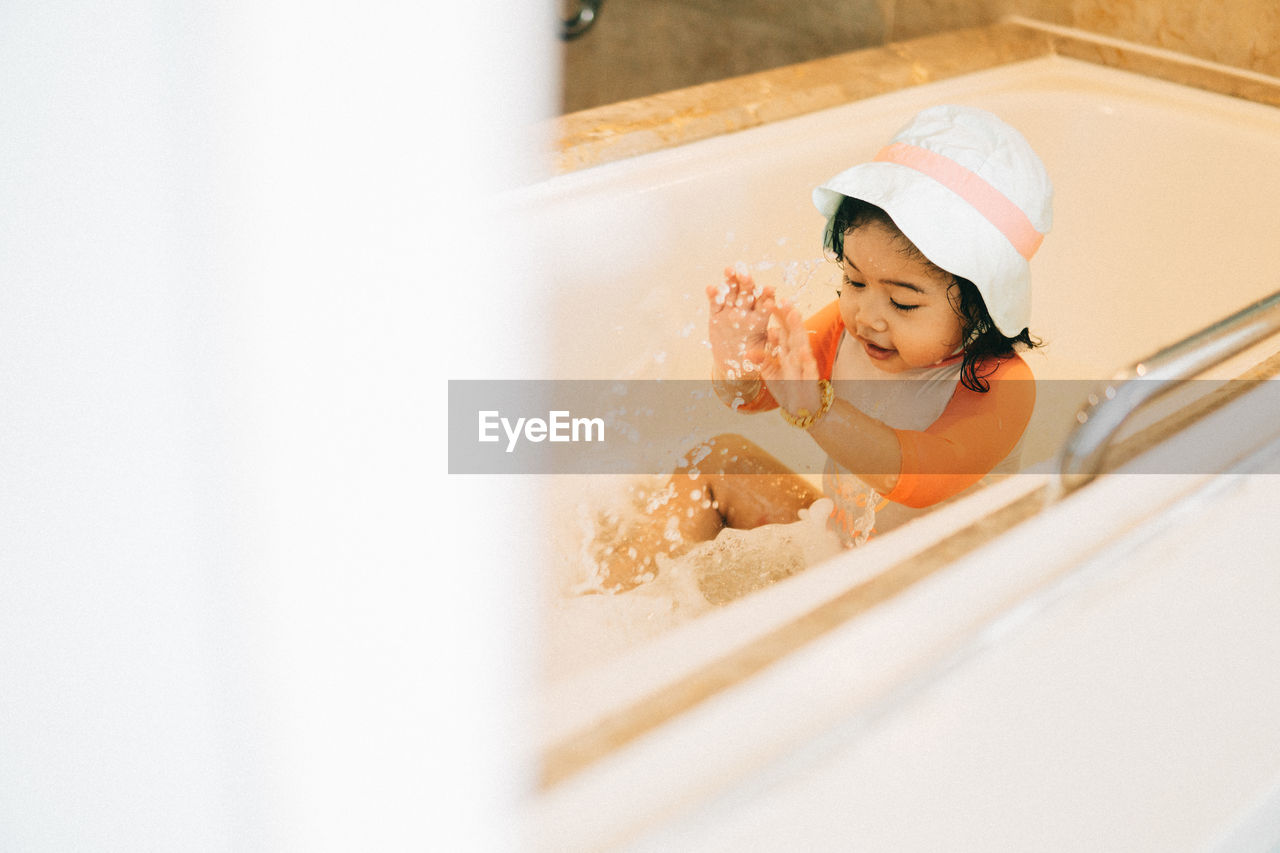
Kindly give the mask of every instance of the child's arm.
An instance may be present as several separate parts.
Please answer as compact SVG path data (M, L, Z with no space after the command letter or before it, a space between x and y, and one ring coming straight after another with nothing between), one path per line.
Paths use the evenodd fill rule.
M835 462L857 475L891 501L915 507L929 506L952 496L980 480L1012 451L1029 423L1035 402L1035 383L1029 367L1017 356L1002 361L987 379L991 387L985 394L960 385L940 417L925 430L895 430L844 401L836 399L827 414L809 428L810 434ZM781 305L776 312L781 328L771 338L771 356L763 371L768 391L789 412L818 411L820 403L819 375L804 324L795 308Z
M1036 393L1034 377L1028 365L1017 356L1002 361L987 378L991 389L984 394L960 385L942 415L924 431L897 431L903 459L901 473L893 492L884 495L891 500L915 507L929 506L957 493L980 480L1013 450L1029 423L1034 409Z
M893 429L843 400L835 399L827 413L808 429L811 436L835 462L853 472L882 494L890 492L897 483L902 457L898 437ZM780 325L770 336L770 356L762 371L768 390L779 405L795 414L802 409L817 413L821 404L818 366L812 351L808 331L798 310L792 305L779 305L774 312Z

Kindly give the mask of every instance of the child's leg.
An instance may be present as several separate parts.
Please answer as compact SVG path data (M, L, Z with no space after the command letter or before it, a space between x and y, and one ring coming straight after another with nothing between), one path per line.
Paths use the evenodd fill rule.
M806 508L821 496L817 489L759 446L738 434L722 434L701 445L712 452L697 461L676 469L671 479L675 492L673 503L683 510L680 530L695 542L712 539L724 526L748 529L771 523L787 523L797 521L799 510Z
M659 553L675 557L698 543L712 539L725 527L748 529L771 523L796 522L800 510L808 507L821 496L817 489L754 443L736 434L723 434L709 440L686 456L692 461L675 470L670 479L666 497L640 523L622 531L600 563L604 588L618 591L632 588L657 569L655 558Z

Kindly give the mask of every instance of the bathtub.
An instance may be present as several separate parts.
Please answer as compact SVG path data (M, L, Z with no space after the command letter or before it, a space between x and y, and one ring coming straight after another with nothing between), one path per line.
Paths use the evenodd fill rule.
M1280 110L1060 56L1046 55L563 174L512 192L502 199L503 214L523 223L529 270L546 288L545 315L537 318L553 343L540 369L559 379L701 379L708 371L704 285L718 281L724 265L742 261L808 313L833 298L834 268L821 262L821 221L808 199L810 188L854 162L867 159L919 108L946 101L992 109L1023 132L1045 162L1056 188L1054 227L1033 263L1034 296L1031 329L1047 346L1024 355L1040 381L1095 381L1275 291L1280 257L1276 200L1280 195ZM1107 546L1176 513L1219 472L1112 476L1055 505L1047 499L1052 453L1070 431L1080 399L1049 393L1033 418L1036 465L727 606L674 615L668 602L595 596L590 614L562 612L544 632L553 647L557 630L578 626L560 650L590 644L595 653L572 665L551 666L535 703L534 737L545 759L543 783L532 812L535 834L546 849L598 848L628 841L648 850L674 844L730 849L752 837L750 826L795 830L797 778L814 779L826 745L839 744L857 754L861 738L906 716L904 698L952 670L962 649L986 648L1027 602L1039 601ZM570 523L575 497L588 481L548 477L548 529ZM814 453L794 432L751 423L779 455ZM1278 346L1269 343L1221 367L1216 375L1230 378L1272 358ZM844 824L829 811L806 821L815 844L838 836ZM559 575L548 586L553 612L565 590ZM946 724L946 713L919 725Z

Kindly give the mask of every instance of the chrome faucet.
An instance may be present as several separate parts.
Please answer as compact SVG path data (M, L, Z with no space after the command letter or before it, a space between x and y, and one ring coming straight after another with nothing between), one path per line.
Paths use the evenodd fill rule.
M1105 455L1113 439L1134 412L1156 398L1280 331L1280 292L1276 292L1116 373L1112 380L1092 394L1076 416L1077 423L1058 454L1056 477L1049 492L1054 500L1060 498L1088 483L1102 472Z
M561 21L560 38L564 41L570 41L583 35L594 24L603 0L578 0L578 10L574 17Z

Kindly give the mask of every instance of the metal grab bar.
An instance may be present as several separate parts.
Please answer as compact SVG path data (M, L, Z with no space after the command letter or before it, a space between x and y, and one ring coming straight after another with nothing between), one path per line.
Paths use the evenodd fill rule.
M603 0L579 0L577 12L573 18L561 21L560 38L564 41L569 41L577 38L584 34L594 24Z
M1077 423L1059 453L1051 496L1060 498L1088 483L1099 474L1111 442L1120 429L1139 408L1203 372L1242 352L1249 347L1280 331L1280 292L1277 292L1136 363L1118 374L1089 397L1087 403L1076 413Z

